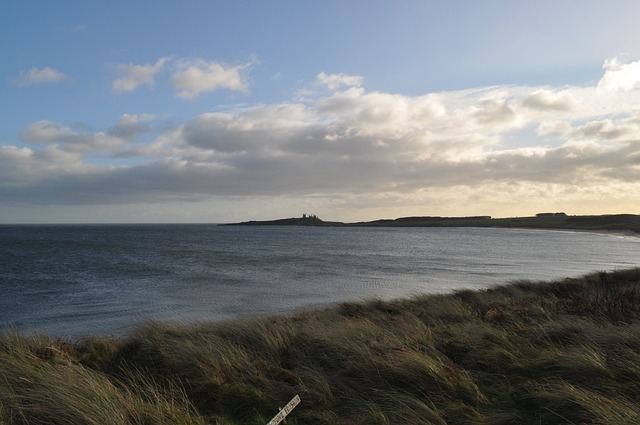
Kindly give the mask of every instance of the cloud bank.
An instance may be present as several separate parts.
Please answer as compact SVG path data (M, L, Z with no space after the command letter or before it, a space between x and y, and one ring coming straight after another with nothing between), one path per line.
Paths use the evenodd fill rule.
M206 112L161 132L151 126L155 116L125 115L109 129L92 132L45 120L28 125L21 134L26 146L0 146L0 196L5 203L24 204L64 203L73 204L204 201L222 197L295 197L324 199L325 204L378 208L419 208L425 213L452 213L463 210L470 214L537 208L583 208L604 204L617 209L637 204L640 185L640 87L636 78L640 61L623 64L614 60L606 62L601 80L592 86L537 87L499 86L412 96L365 90L362 77L320 73L316 79L335 91L308 100L259 105L232 112ZM223 87L243 91L242 66L226 67L216 62L182 62L172 78L180 97L188 98ZM138 158L133 164L119 165L115 158ZM101 154L101 162L91 160L95 153ZM142 134L153 139L141 142Z

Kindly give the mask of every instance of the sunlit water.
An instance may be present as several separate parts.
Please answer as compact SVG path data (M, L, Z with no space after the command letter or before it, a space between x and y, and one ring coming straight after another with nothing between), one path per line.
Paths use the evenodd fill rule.
M573 232L512 229L458 228L329 228L307 227L236 227L205 225L116 225L110 226L0 226L0 325L11 325L23 331L38 330L58 336L80 337L88 334L120 335L131 326L147 319L176 323L228 320L248 316L284 313L349 300L376 298L388 299L426 293L441 293L463 288L481 288L518 279L549 279L581 275L587 272L635 267L640 264L640 238Z

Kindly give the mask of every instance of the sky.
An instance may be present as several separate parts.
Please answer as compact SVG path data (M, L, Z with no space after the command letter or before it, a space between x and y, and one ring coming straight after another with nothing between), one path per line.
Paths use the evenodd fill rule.
M565 212L569 214L640 213L640 4L637 0L597 1L590 0L514 1L357 0L113 1L108 2L7 0L0 7L0 223L218 223L279 218L315 214L324 220L355 221L411 216L528 216L541 212Z

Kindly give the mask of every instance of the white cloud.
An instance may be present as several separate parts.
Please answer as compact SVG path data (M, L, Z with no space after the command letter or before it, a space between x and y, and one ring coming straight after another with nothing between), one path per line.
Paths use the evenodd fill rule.
M498 205L503 214L553 202L574 207L582 200L590 206L597 199L609 199L612 205L622 205L625 191L630 206L637 200L627 194L640 192L640 87L631 86L628 90L601 90L596 85L555 87L500 86L413 96L367 91L361 87L351 87L303 102L284 102L198 115L164 131L150 143L128 146L130 140L151 130L153 116L124 115L107 131L97 132L49 121L40 121L27 127L22 135L29 148L7 147L0 149L0 199L53 203L53 194L66 193L65 202L74 203L194 201L209 200L218 197L306 197L347 200L344 205L354 205L366 199L418 206L441 199L449 199L440 214L452 214L455 208ZM85 157L94 152L143 156L146 162L125 166L89 164ZM42 171L47 157L52 161L46 178ZM495 210L474 212L495 214Z
M84 164L80 153L64 151L55 146L47 146L37 151L27 147L19 148L8 146L0 146L0 175L4 180L0 185L0 191L10 195L15 199L5 198L9 202L19 198L27 200L32 197L37 197L41 195L38 187L51 178L65 180L68 176L90 171L89 167ZM50 195L62 197L60 191L56 191ZM26 186L29 190L25 191Z
M629 63L624 63L618 58L606 60L603 67L605 70L605 74L599 82L598 84L598 88L615 91L626 91L636 89L640 87L640 61L637 61Z
M322 72L316 76L316 80L317 84L324 85L331 90L335 90L343 86L352 87L360 87L363 83L364 79L362 76L343 74L344 73L336 74L329 74Z
M157 118L151 114L131 115L133 114L123 114L116 125L115 125L106 132L112 136L118 137L122 139L129 140L134 138L139 135L150 131L151 129L149 123Z
M566 135L572 132L573 128L569 123L562 121L555 120L553 121L543 121L537 126L536 132L539 136L560 135Z
M87 132L85 128L74 128L68 125L45 120L38 121L27 126L21 134L22 140L28 144L54 146L60 151L73 152L99 152L114 155L122 155L127 147L128 143L139 135L151 131L149 124L155 117L151 115L134 115L124 114L117 123L106 131Z
M33 153L31 149L26 147L6 146L0 146L0 156L5 162L8 165L14 164L16 162L28 159Z
M197 97L202 93L215 91L225 89L234 91L247 92L249 88L249 83L247 75L248 70L256 63L256 58L251 58L248 62L240 65L232 66L214 61L207 61L202 59L190 60L182 60L177 63L177 70L173 73L172 80L174 88L177 90L177 97L185 99L192 99Z
M52 68L48 67L42 68L32 67L30 70L21 72L19 77L16 81L16 85L23 87L32 86L32 85L48 83L57 83L67 79L66 75Z
M559 92L546 89L536 91L523 100L522 105L527 108L543 111L559 111L568 112L574 110L577 105L575 98L569 93L565 91L561 91Z
M138 65L130 64L123 64L117 65L116 70L119 76L112 84L112 89L118 93L131 92L143 85L153 86L155 83L155 77L163 68L165 64L169 59L168 57L164 57L157 60L155 64Z
M75 142L84 138L82 137L68 126L59 124L48 120L41 120L30 125L22 132L21 137L25 142L32 143L36 143L56 141Z
M640 140L640 115L639 117L625 118L615 120L611 119L590 121L586 124L575 129L570 137L581 140L593 140L599 142L603 142L615 140L625 140L636 141Z

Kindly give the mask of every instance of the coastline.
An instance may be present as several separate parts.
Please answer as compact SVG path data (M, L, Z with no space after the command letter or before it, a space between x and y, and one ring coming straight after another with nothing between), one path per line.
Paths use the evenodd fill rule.
M633 236L640 235L640 214L567 215L561 212L553 214L538 214L534 216L517 217L465 216L452 217L442 216L414 216L356 222L326 221L314 215L310 216L295 217L265 220L255 220L227 223L211 223L207 222L189 223L170 222L152 223L134 223L124 222L120 223L100 222L74 223L0 223L0 227L40 227L44 226L59 227L71 226L76 227L109 226L170 226L174 225L193 226L205 225L228 226L298 226L321 227L485 227L588 231Z
M402 217L394 219L382 219L370 221L348 223L333 221L324 221L316 216L309 216L303 215L302 217L262 221L254 220L246 222L230 223L225 225L268 226L272 225L289 226L302 226L319 227L323 226L342 227L486 227L561 230L592 231L615 234L640 235L640 215L624 214L586 216L575 215L571 216L563 213L544 213L528 217L493 218L488 216L454 217L426 216Z
M81 337L91 335L123 334L135 321L147 318L175 323L232 319L289 312L319 304L380 297L386 299L428 292L453 292L468 283L477 288L519 279L543 280L577 275L597 270L611 270L638 265L637 241L567 233L491 228L424 229L254 228L229 228L204 225L199 227L149 227L50 229L7 232L5 240L16 237L14 246L19 247L21 239L31 241L47 235L55 244L41 244L42 249L26 251L42 261L27 270L16 263L0 272L0 280L13 281L15 289L0 300L0 322L15 323L22 330L39 329L57 336ZM65 252L66 275L56 275L58 260L47 252ZM52 287L50 299L40 295L47 282L66 280L69 285ZM194 255L183 258L185 245ZM51 306L48 300L55 298L58 302ZM202 255L214 251L216 256ZM96 242L87 246L86 239ZM167 240L162 244L149 242Z
M67 423L151 423L230 424L265 423L297 394L302 402L287 418L292 424L485 423L504 425L515 423L633 423L640 415L640 407L632 401L638 392L640 348L640 294L635 289L640 281L640 268L608 273L594 273L578 278L536 282L521 281L481 290L463 290L444 295L426 295L388 301L346 302L334 307L278 316L187 326L175 326L149 323L133 331L124 339L87 338L74 342L39 335L21 336L11 331L0 332L1 420L8 425L27 423L57 423L62 416Z

